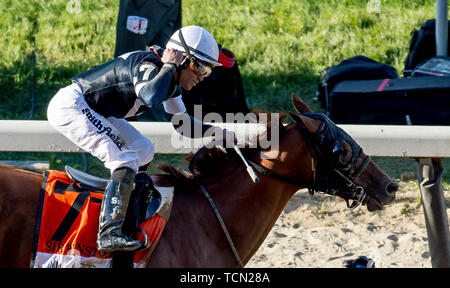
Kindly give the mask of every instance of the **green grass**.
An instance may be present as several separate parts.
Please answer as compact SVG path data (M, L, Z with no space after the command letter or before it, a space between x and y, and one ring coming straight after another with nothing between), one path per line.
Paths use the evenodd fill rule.
M293 110L290 98L291 92L298 93L315 111L324 112L315 100L315 91L325 68L352 56L363 55L395 67L401 76L412 31L419 28L421 24L435 15L435 1L403 0L380 0L380 13L373 13L367 6L369 1L333 0L325 1L287 0L182 0L183 25L201 25L212 33L219 43L233 51L239 63L248 105L275 112ZM69 84L72 76L113 58L118 8L118 0L99 0L95 1L79 0L80 6L78 11L67 6L70 0L39 1L35 0L22 1L2 0L0 4L0 61L0 119L46 119L46 109L48 102L60 87ZM1 152L0 156L2 160L16 159L49 160L53 169L60 169L65 165L72 165L79 168L83 167L83 158L77 153L13 153ZM402 171L415 171L414 160L399 158L375 158L376 162L391 176L398 179ZM157 155L154 162L170 162L180 167L186 167L181 155ZM98 175L105 176L107 172L99 161L88 156L88 170ZM450 159L444 159L444 186L448 191L450 179ZM35 86L36 107L32 110L31 83Z

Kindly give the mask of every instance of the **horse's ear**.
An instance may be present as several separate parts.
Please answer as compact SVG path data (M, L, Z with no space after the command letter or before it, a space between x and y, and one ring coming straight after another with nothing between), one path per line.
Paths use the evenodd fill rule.
M296 111L301 114L309 112L312 112L312 109L299 97L294 93L293 92L291 96L293 104Z
M303 127L306 128L306 126L302 118L306 118L296 113L291 112L289 111L290 116L294 119L293 120Z
M320 120L315 120L308 117L297 114L289 111L290 116L292 117L294 121L307 130L313 132L317 130L319 126L320 122Z

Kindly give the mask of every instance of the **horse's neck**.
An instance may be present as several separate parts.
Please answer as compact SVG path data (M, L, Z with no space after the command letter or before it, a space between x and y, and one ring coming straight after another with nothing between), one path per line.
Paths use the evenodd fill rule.
M228 191L222 191L220 194L214 195L216 204L219 208L222 216L229 229L236 246L244 263L247 263L260 246L270 231L289 200L296 190L292 185L286 184L269 177L261 177L259 184L254 184L247 173L245 168L235 170L237 171L229 176L221 182L228 184Z
M225 176L213 184L206 184L205 187L209 193L222 217L243 263L247 263L262 243L296 189L290 185L281 183L269 177L261 177L259 184L254 184L243 167ZM167 227L152 257L149 267L229 267L238 266L235 258L211 206L200 190L195 192L175 194L173 209Z

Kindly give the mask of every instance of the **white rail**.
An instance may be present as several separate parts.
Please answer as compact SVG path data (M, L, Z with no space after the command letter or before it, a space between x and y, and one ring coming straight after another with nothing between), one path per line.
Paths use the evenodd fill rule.
M359 143L367 154L373 156L402 157L450 158L450 126L405 126L383 125L339 125ZM0 120L0 151L23 152L83 152L72 143L53 129L47 121L29 120ZM169 122L131 122L144 136L150 138L154 145L156 153L181 154L193 152L204 144L201 139L192 140L186 137L183 141L190 144L177 148L170 144L174 137L180 137ZM227 128L236 131L238 140L249 134L255 135L261 132L261 126L254 124L224 124Z

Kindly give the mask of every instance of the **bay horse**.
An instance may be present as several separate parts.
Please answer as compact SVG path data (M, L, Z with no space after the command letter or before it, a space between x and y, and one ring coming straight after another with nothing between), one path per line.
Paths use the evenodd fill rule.
M170 219L146 267L239 267L239 259L244 266L261 245L291 197L301 188L309 188L310 192L326 190L332 194L366 205L369 211L379 210L393 200L398 186L341 129L322 117L314 117L310 108L298 97L293 94L292 99L297 113L289 112L294 121L286 125L280 122L279 146L277 150L254 148L243 148L242 152L259 174L259 182L253 183L236 153L216 148L209 149L194 160L192 173L184 173L166 163L159 167L164 173L157 175L155 185L160 186L174 185L175 193ZM43 175L2 165L0 169L0 267L29 267L41 185ZM203 194L199 184L209 192L234 244L234 251L230 246L208 201ZM270 154L275 157L261 157Z

